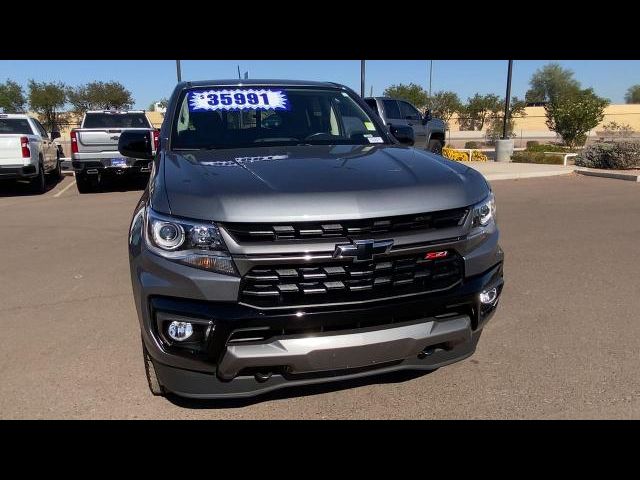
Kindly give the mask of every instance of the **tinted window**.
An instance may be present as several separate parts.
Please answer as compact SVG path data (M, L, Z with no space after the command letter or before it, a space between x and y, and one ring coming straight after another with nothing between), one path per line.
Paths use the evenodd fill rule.
M178 149L207 149L255 147L275 145L364 145L383 142L387 135L378 130L371 118L348 93L339 90L295 87L287 88L272 86L268 88L254 87L199 87L186 92L183 96L173 123L172 146Z
M384 100L383 105L385 112L387 118L392 119L398 119L402 118L400 112L397 102L394 100Z
M375 99L366 99L365 101L370 108L377 114L379 114L378 108L377 107L377 103Z
M27 120L25 119L4 119L0 118L0 134L19 134L30 135L32 134L32 130Z
M131 113L127 114L111 113L87 113L82 128L150 128L150 125L146 117L143 113Z
M408 103L403 101L399 101L400 109L400 113L403 119L407 119L409 116L411 120L420 120L420 114L417 109Z

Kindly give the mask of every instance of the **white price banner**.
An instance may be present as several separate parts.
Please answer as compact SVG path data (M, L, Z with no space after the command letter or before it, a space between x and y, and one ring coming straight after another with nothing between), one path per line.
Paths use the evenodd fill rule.
M188 92L188 99L189 111L220 110L255 110L259 109L266 110L289 110L290 106L285 92L279 90L257 89L225 89L217 90L197 90Z

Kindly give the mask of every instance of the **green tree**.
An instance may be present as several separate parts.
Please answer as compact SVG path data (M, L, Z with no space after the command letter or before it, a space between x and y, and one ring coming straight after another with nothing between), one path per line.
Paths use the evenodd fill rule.
M589 131L597 126L604 119L604 108L609 104L608 100L597 96L591 88L583 90L578 90L554 97L545 107L547 119L546 123L549 129L560 135L564 143L571 148L584 145Z
M573 78L574 72L568 69L564 69L559 63L552 62L537 70L532 76L529 83L531 88L525 93L525 102L544 102L551 101L554 97L580 89L580 84L577 80Z
M130 91L118 82L113 81L109 82L96 81L68 89L68 94L69 102L73 107L74 113L81 115L88 110L99 109L128 109L133 105L134 101Z
M636 104L640 103L640 84L635 84L637 85L630 86L625 95L625 100L627 104Z
M404 84L392 85L384 90L383 95L391 98L405 100L409 102L421 110L427 103L429 98L427 92L420 86L413 83L408 84Z
M446 123L448 123L454 113L460 112L462 106L459 98L456 93L449 91L440 91L435 93L430 97L428 99L427 105L434 117L442 119Z
M30 80L28 86L29 92L28 96L30 109L38 114L42 122L49 131L57 129L58 125L66 121L66 116L60 112L67 102L67 89L66 85L60 82L38 82Z
M168 102L168 98L164 98L160 100L160 101L151 103L148 108L148 111L155 111L156 109L156 102L160 108L167 108Z
M26 104L26 99L22 87L17 83L8 79L5 83L0 83L0 109L7 113L22 113Z
M477 93L472 97L468 98L467 103L460 109L458 121L462 130L483 130L485 122L491 118L492 113L497 111L500 107L501 101L497 95L491 94L481 95Z
M500 101L495 110L491 112L490 119L491 123L486 135L492 142L499 138L501 138L504 130L504 117L505 105L504 101ZM509 107L509 113L507 121L506 137L510 138L514 136L514 129L515 121L514 117L521 117L526 116L525 110L526 102L515 97L512 97Z

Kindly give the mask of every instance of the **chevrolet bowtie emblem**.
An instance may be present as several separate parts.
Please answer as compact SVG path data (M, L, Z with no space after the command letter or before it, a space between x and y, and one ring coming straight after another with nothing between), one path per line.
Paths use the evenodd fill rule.
M333 256L335 258L353 258L355 262L359 262L372 260L374 255L386 253L390 250L393 244L393 240L357 240L350 244L336 245L336 246Z

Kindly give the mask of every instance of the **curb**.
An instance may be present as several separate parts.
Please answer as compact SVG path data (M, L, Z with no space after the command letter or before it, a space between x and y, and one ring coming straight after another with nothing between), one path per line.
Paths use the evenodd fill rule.
M487 174L483 174L488 181L497 180L522 179L530 178L545 177L567 175L573 173L573 170L564 170L560 171L537 172L515 173L503 173Z
M575 172L582 175L616 179L629 181L636 182L640 182L640 174L635 174L619 172L609 172L597 170L592 170L584 167L576 168Z

